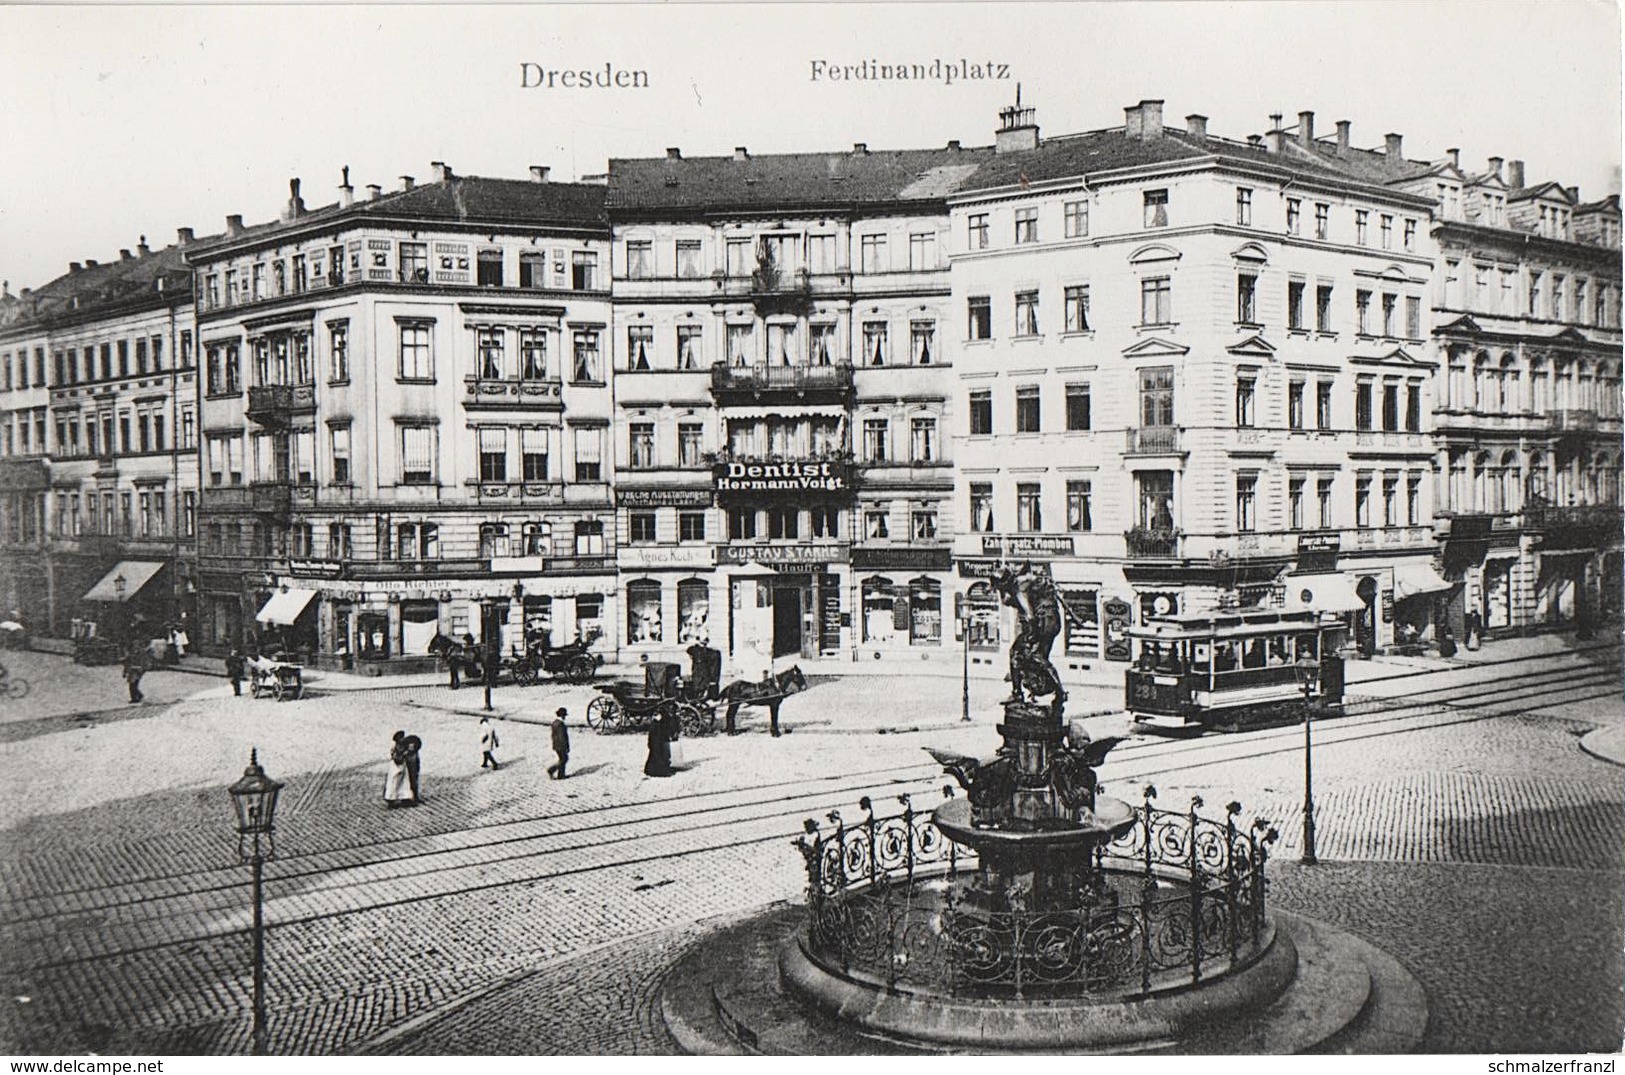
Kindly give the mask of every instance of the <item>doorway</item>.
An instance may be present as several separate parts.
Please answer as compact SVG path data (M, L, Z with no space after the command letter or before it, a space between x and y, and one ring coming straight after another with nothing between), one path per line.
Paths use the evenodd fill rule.
M802 652L803 631L803 595L806 591L806 587L793 583L774 582L772 600L773 614L773 657L798 655Z

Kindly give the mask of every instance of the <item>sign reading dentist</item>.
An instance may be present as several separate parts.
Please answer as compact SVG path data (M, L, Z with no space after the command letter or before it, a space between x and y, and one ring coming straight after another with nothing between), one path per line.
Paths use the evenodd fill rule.
M717 492L722 493L803 493L824 494L843 493L850 489L847 465L840 462L821 461L811 462L748 463L732 462L714 465Z

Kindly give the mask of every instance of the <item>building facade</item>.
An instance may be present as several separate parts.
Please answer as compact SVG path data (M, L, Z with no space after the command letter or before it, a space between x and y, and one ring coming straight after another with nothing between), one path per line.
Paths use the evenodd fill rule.
M438 162L432 182L355 198L346 176L337 205L307 212L295 188L279 222L248 228L232 217L225 237L188 253L196 277L202 384L201 616L204 643L219 648L266 635L322 664L382 671L433 666L428 647L437 634L519 646L521 632L560 644L608 629L615 600L609 425L607 233L601 185L551 183L539 167L528 181L460 177Z

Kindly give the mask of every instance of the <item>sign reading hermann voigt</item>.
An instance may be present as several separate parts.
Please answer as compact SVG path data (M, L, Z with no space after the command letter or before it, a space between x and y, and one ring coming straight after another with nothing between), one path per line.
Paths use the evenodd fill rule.
M843 493L850 489L848 465L840 462L820 461L815 462L742 463L734 462L716 464L713 469L717 493L799 493L830 494Z

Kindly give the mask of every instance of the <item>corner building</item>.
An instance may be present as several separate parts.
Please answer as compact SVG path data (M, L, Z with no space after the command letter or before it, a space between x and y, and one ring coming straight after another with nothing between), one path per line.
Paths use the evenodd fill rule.
M729 674L754 678L778 659L953 660L951 547L953 523L951 318L946 200L992 153L953 144L941 149L752 155L742 146L730 157L615 159L609 168L609 215L613 227L618 561L625 614L620 641L630 652L673 658L694 641L707 640L729 656Z
M1116 679L1113 663L1130 659L1125 630L1155 617L1243 607L1309 607L1344 617L1367 650L1394 642L1402 601L1444 589L1433 555L1431 418L1434 385L1427 289L1434 257L1430 199L1358 173L1346 122L1329 139L1315 136L1312 112L1241 142L1213 135L1199 114L1181 129L1165 125L1160 100L1127 107L1123 127L1041 139L1032 109L1005 109L994 159L950 198L953 305L959 320L957 501L964 518L954 555L970 609L991 605L984 578L1002 560L1046 563L1068 612L1059 664L1064 676ZM971 630L982 660L1000 644L996 616ZM1400 163L1397 135L1377 157Z
M433 667L427 646L437 633L518 646L521 632L546 632L555 645L600 630L600 652L613 656L615 598L608 384L608 246L601 185L551 183L542 167L527 181L461 177L439 162L432 181L356 198L346 176L337 205L306 211L296 185L279 222L249 227L233 216L225 237L192 250L203 370L201 570L203 641L217 648L268 635L322 664L378 671Z

